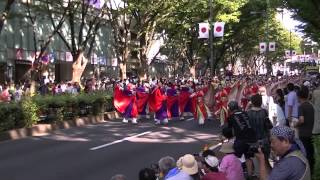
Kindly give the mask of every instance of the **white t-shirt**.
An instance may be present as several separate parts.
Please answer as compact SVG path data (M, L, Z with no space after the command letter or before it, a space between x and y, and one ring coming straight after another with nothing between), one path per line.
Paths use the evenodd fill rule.
M286 124L286 120L285 115L280 105L279 104L275 104L276 112L276 122L275 126L285 126Z

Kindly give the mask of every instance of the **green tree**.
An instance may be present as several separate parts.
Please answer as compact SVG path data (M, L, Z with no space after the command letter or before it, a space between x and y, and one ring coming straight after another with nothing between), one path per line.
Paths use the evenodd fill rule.
M304 1L298 0L283 0L284 6L285 7L291 10L294 14L294 18L295 18L300 21L304 22L304 23L300 28L310 37L316 42L320 43L320 2L315 0L302 0Z
M79 0L63 0L65 1L48 0L53 3L48 3L50 11L48 13L53 29L58 29L59 24L55 20L56 17L60 17L62 13L61 11L66 8L66 20L63 24L64 29L69 29L66 31L58 30L57 33L67 49L70 51L73 57L72 74L72 81L80 83L80 79L83 73L88 62L88 58L90 57L96 41L95 40L98 31L102 25L106 23L106 21L104 18L106 14L104 10L104 7L100 8L96 8L90 4L93 1Z
M138 42L138 50L139 54L138 59L139 60L138 64L138 73L141 78L146 78L148 71L148 64L149 64L147 56L150 51L154 41L157 35L161 34L162 30L161 26L165 24L164 22L171 16L173 16L175 12L177 4L179 4L179 0L130 0L129 7L132 14L134 23L133 30L137 35L136 39Z
M259 49L259 42L276 42L276 52L268 52L268 57L269 63L282 62L285 53L285 49L289 49L290 45L290 32L283 27L280 22L277 21L275 17L276 13L276 9L280 4L276 1L270 1L269 6L267 6L266 1L248 1L241 9L241 14L238 22L229 23L227 26L229 30L220 46L220 52L216 62L220 62L220 66L224 67L228 63L234 64L236 60L241 60L242 64L253 72L255 72L261 64L256 63L258 59L265 61L265 54L260 54ZM299 44L301 40L296 35L292 34L291 37L292 41L291 46L294 49L299 50ZM266 10L268 8L268 14ZM268 27L267 24L267 19L268 21Z
M67 9L69 8L68 6L61 10L62 14L58 17L55 18L59 20L56 20L57 24L52 30L52 31L44 33L40 33L39 28L36 26L38 25L40 20L41 14L45 14L47 12L51 12L53 8L49 8L51 7L55 5L49 0L45 1L44 0L42 4L31 4L30 1L26 1L24 4L23 2L21 7L25 7L25 13L21 15L26 17L28 17L27 18L32 26L33 48L33 52L36 52L34 58L33 64L34 68L32 68L31 73L31 82L32 80L31 93L35 93L36 83L40 81L41 79L41 71L45 70L47 68L40 61L41 59L45 54L49 46L52 42L53 38L62 27L66 19ZM41 38L43 38L43 42L39 42Z
M107 6L105 7L106 13L108 17L110 25L111 25L113 41L112 45L115 51L115 53L118 63L119 63L120 73L119 75L121 79L126 79L126 75L127 71L126 68L130 53L132 49L133 44L131 40L132 20L132 14L129 9L130 5L128 0L121 1L124 3L122 3L116 4L114 0L110 0L108 1L107 2Z
M174 16L171 16L166 22L165 30L167 34L166 40L167 44L164 48L168 52L174 51L180 53L180 56L173 56L174 59L179 58L183 64L186 60L190 70L190 74L195 76L194 72L194 68L199 66L199 64L205 64L204 69L202 72L206 72L206 70L210 64L208 55L209 53L208 49L209 40L202 40L198 39L198 23L203 22L208 22L209 14L209 8L208 1L203 0L201 1L192 2L185 0L187 1L180 1L176 9ZM214 21L222 21L227 23L225 30L225 37L221 40L215 39L216 43L215 50L217 57L224 52L227 47L225 42L227 37L230 36L231 24L240 22L239 18L241 14L240 9L249 1L245 0L237 1L215 0L217 1L213 1L213 17ZM168 50L171 48L175 48L175 50ZM173 47L172 44L177 44Z

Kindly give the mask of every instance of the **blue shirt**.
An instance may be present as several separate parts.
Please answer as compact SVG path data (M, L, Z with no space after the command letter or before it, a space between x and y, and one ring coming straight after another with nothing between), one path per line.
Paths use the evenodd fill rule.
M177 167L172 169L167 173L167 174L164 179L166 180L167 179L174 176L180 172L180 171Z
M293 144L290 150L276 163L271 172L269 176L268 180L300 180L303 176L305 172L306 166L306 164L301 160L297 157L291 156L293 157L283 157L285 156L291 152L297 150L299 150L299 146L297 144Z
M288 117L288 112L289 106L292 106L292 112L291 116L295 118L298 118L298 110L299 104L297 95L295 91L291 91L287 96L287 99L285 103L285 115L287 119Z

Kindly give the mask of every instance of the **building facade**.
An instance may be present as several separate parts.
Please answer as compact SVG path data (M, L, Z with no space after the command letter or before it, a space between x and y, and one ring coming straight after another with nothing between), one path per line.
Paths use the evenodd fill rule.
M8 18L0 35L0 83L3 83L11 81L18 82L22 82L30 77L31 68L33 68L33 63L36 52L34 47L36 43L38 51L44 42L45 42L53 30L50 20L46 12L38 12L36 24L36 37L34 37L33 26L27 15L27 7L25 3L26 0L16 0L12 7ZM99 30L95 39L93 50L84 74L83 77L102 76L117 76L118 66L114 59L113 51L111 45L111 28L104 24ZM53 81L66 81L71 80L72 70L72 56L63 42L60 37L56 34L53 38L43 57L41 59L42 63L46 65L46 69L42 74L43 78L47 78ZM30 4L34 6L38 5L42 2L39 0L29 0ZM66 25L61 28L61 32L69 32L70 28ZM6 1L0 1L0 11L3 11Z

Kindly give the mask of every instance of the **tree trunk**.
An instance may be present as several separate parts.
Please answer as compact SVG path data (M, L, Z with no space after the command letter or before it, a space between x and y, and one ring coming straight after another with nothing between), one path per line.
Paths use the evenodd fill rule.
M123 62L119 64L120 72L120 78L123 80L127 78L126 75L126 71L127 73L126 68L126 63Z
M148 77L148 68L147 63L141 63L141 64L138 71L138 75L141 81L142 80L146 80Z
M195 65L191 65L193 66L190 66L190 74L193 76L191 77L195 79L196 77L196 69Z
M142 34L144 35L141 35L140 40L140 58L139 56L140 63L139 67L138 74L141 80L146 79L147 79L148 69L147 51L147 47L148 49L146 42L146 34Z
M80 80L87 64L88 60L89 59L85 58L82 51L81 51L76 55L78 56L74 57L74 61L72 67L72 82L79 82L77 83L81 84L81 82Z
M267 75L272 75L273 74L272 67L272 63L270 62L266 62Z

